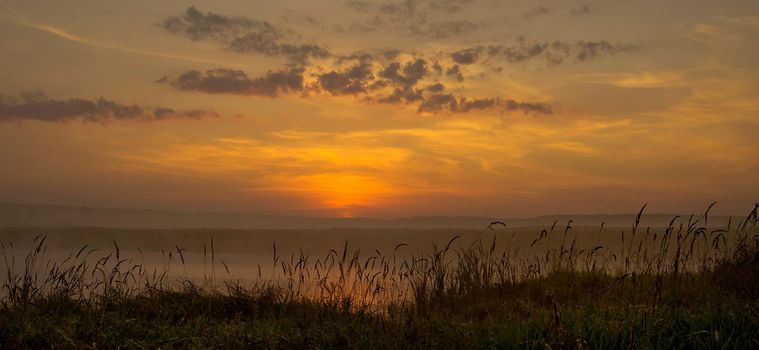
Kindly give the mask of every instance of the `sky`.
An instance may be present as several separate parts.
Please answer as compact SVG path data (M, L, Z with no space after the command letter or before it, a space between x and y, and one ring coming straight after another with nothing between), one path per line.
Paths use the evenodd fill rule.
M753 0L700 1L342 0L308 1L65 1L3 0L0 11L0 202L284 215L393 217L423 215L472 215L514 217L564 213L630 213L646 203L653 212L698 213L717 200L716 213L745 213L759 200L759 2Z

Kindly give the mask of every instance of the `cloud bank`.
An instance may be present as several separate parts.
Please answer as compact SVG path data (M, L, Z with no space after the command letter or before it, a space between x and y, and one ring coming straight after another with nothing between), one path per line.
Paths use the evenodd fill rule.
M591 41L580 40L573 42L558 40L550 42L541 42L531 41L520 37L515 45L479 45L452 52L450 55L453 61L460 64L473 64L484 58L505 61L509 63L523 63L535 60L540 60L551 66L559 65L568 61L583 62L597 58L635 51L637 47L633 45L611 42L605 40Z
M256 53L271 56L283 56L294 62L305 63L311 58L325 58L330 56L330 52L324 47L311 43L299 43L295 42L292 34L266 21L237 17L229 17L208 12L204 14L194 7L188 7L182 16L170 16L161 23L161 27L169 33L183 35L193 41L202 40L210 40L222 43L227 50L243 53Z
M342 96L351 95L366 103L405 105L416 106L416 112L437 113L441 112L464 113L481 110L516 111L538 114L550 114L554 112L549 104L534 102L519 102L512 99L497 98L476 98L456 95L446 92L447 86L435 79L438 74L424 59L415 59L405 62L394 61L385 63L373 61L369 58L363 58L342 67L326 71L309 71L304 68L292 68L287 70L271 71L257 77L250 77L244 71L223 69L213 69L202 72L194 70L183 73L175 77L159 80L179 90L213 94L220 94L275 97L286 95L295 95L306 96L320 94L331 96Z
M16 122L28 120L34 120L48 122L62 122L77 121L97 123L103 123L120 120L153 121L187 119L199 119L218 116L215 112L202 110L177 111L171 108L159 107L153 107L123 104L100 97L92 100L77 98L61 100L50 99L42 93L34 93L32 94L24 94L19 98L7 96L0 96L0 121L11 122Z
M634 51L636 46L603 40L551 41L534 41L521 37L512 43L479 44L451 51L407 53L397 49L374 52L333 53L320 43L302 43L299 35L267 21L236 16L225 16L188 7L182 15L168 17L160 25L165 31L195 40L210 40L223 44L225 49L241 53L253 53L287 58L286 68L271 69L261 76L249 76L246 72L219 67L203 71L193 70L162 80L177 90L206 93L272 97L287 95L307 96L317 94L333 96L354 96L366 103L406 105L415 106L416 112L429 113L449 112L460 113L483 110L514 111L541 114L554 113L553 107L543 102L524 102L505 97L487 97L467 96L460 88L471 71L492 70L499 63L520 64L535 62L551 67L570 62L584 62L603 57ZM440 16L456 14L473 0L450 0L372 1L348 0L346 7L371 18L367 23L353 22L351 30L366 32L389 26L400 27L414 35L437 39L476 29L478 24L456 19L449 21ZM552 10L538 6L522 15L531 18L551 14ZM580 7L578 11L585 12L590 8Z
M214 69L201 72L196 70L188 71L169 81L171 85L177 89L187 91L196 91L215 94L233 94L274 97L280 94L285 93L303 91L303 68L294 68L289 70L275 71L270 71L258 78L250 79L243 71L226 69Z

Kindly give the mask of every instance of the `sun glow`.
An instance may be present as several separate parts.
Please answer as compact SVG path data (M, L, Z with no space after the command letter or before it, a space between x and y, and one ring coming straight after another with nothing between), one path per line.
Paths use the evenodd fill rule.
M293 182L296 191L317 202L322 207L345 210L357 207L370 207L377 206L395 191L390 185L380 178L373 176L354 174L330 173L326 174L307 175L296 178ZM343 215L352 215L347 211L342 211Z

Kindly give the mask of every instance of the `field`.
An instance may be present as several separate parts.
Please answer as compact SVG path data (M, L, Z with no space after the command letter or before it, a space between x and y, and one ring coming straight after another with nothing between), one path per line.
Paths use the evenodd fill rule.
M511 229L496 222L482 230L448 232L444 230L347 232L257 232L256 244L249 242L251 233L183 230L164 232L159 241L156 232L75 228L55 230L4 229L2 254L5 270L0 311L0 348L332 348L683 348L690 349L759 348L759 231L756 205L748 215L718 224L709 221L709 211L689 217L674 217L667 227L641 227L642 211L628 227L574 227L571 221L546 227ZM289 233L289 242L274 242ZM87 237L88 246L78 246Z

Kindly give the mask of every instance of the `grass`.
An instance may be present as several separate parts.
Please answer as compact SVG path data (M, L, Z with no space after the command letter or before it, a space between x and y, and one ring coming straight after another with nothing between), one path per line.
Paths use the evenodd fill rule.
M673 219L669 226L660 230L639 227L642 208L631 228L617 233L599 230L599 236L620 235L615 249L595 242L578 242L570 221L565 227L551 226L537 234L530 247L514 246L497 231L466 244L455 236L445 245L426 252L400 253L408 247L401 243L391 252L374 251L367 255L344 246L316 258L299 253L282 258L273 245L272 271L260 271L251 284L217 276L217 267L228 273L228 266L216 258L212 240L204 253L211 270L202 281L171 277L171 261L165 268L150 270L138 262L123 257L117 244L106 256L95 256L98 252L85 246L62 261L45 260L45 236L41 236L23 261L15 261L12 242L1 245L6 272L0 308L0 348L425 348L658 348L711 349L759 347L759 240L757 206L744 218L718 228L708 226L709 207L702 215ZM184 262L183 249L179 247L167 254L176 267Z

